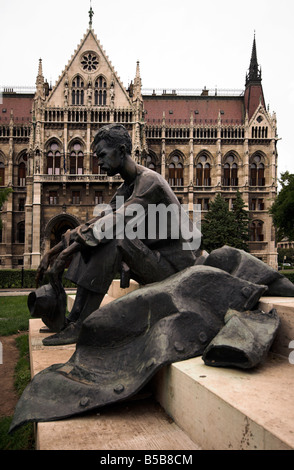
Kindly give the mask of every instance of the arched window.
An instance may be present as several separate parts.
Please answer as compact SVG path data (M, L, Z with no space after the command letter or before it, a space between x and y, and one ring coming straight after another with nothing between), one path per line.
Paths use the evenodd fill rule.
M169 166L169 174L168 178L169 180L169 184L172 186L183 186L183 165L180 163L171 163Z
M257 165L254 163L253 162L250 166L250 186L256 186L257 184Z
M202 186L203 184L203 167L201 163L198 163L196 169L196 186Z
M26 171L27 155L25 154L20 158L18 166L18 186L24 187L26 184Z
M47 174L52 175L60 175L61 163L61 155L60 151L59 146L56 142L52 142L54 143L51 143L50 147L47 153Z
M83 79L79 76L76 76L72 83L72 105L84 105L84 83Z
M206 163L204 167L204 186L209 186L211 185L210 170L210 164L208 163Z
M17 242L20 243L24 243L25 241L25 223L23 222L19 222L17 226Z
M71 152L70 153L70 174L83 174L84 162L84 154L81 147L80 143L75 143L72 148Z
M238 186L238 165L235 163L233 163L231 169L231 186Z
M154 171L156 171L156 167L155 163L153 159L149 154L146 159L146 164L145 164L147 168L152 169Z
M3 162L0 162L0 186L4 186L5 184L5 166Z
M250 186L265 186L265 167L263 162L262 164L262 157L258 155L256 155L253 159L253 160L250 166Z
M238 186L238 165L236 161L236 159L234 155L229 155L225 160L225 162L223 168L223 185L226 186Z
M250 225L250 241L264 241L263 226L263 222L261 221L252 221Z
M265 186L264 168L264 164L262 163L260 163L258 167L257 173L258 179L258 186Z
M198 162L196 166L196 186L211 186L211 166L208 162L208 159L206 155L202 155L198 158Z
M97 80L95 82L95 93L94 91L95 99L95 105L104 106L106 105L107 99L107 83L103 76L99 76Z

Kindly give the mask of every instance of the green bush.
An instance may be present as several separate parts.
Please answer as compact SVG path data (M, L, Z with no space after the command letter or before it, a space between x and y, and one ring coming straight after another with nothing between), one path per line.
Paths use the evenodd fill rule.
M32 269L4 269L0 271L0 289L15 288L29 288L36 289L36 270ZM63 277L63 284L65 288L77 287L73 283ZM48 276L45 276L43 282L45 285L48 281Z
M283 271L279 271L294 284L294 272L293 269L291 272Z

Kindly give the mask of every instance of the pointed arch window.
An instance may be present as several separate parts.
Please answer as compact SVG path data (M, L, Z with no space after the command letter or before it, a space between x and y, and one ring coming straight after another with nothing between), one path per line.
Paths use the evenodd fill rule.
M250 186L265 186L265 167L264 163L261 162L262 158L258 155L254 157L253 161L250 166Z
M23 222L19 222L17 226L17 242L23 244L25 241L25 223Z
M81 146L79 143L75 143L72 148L72 149L70 153L70 174L76 174L80 175L83 174L84 170L84 154Z
M196 186L211 186L211 166L208 162L207 160L208 160L206 155L201 155L198 160L198 162L196 166Z
M229 155L225 160L225 162L223 168L223 185L226 186L238 186L238 165L236 161L236 159L234 155Z
M26 173L27 159L27 155L25 154L20 158L18 166L18 186L23 187L25 187L26 183Z
M174 156L171 163L169 165L168 179L170 186L183 186L183 167L182 163L179 162L179 158L178 156Z
M146 159L146 167L153 170L154 171L156 171L156 167L154 159L149 155L148 155Z
M51 144L47 153L47 174L52 175L60 175L61 163L61 155L59 145L55 142L51 143Z
M264 241L263 227L263 223L262 221L254 220L256 221L252 221L250 225L250 241Z
M77 76L72 82L72 105L84 105L84 82L82 78L83 77Z
M210 164L208 163L207 162L204 166L204 186L211 186L210 168Z
M0 162L0 186L4 186L5 184L5 166L3 162Z
M196 186L202 186L203 184L203 167L202 163L198 163L196 167Z
M94 91L95 99L95 105L98 106L105 106L107 102L107 83L104 77L100 76L99 76L95 82L95 93Z

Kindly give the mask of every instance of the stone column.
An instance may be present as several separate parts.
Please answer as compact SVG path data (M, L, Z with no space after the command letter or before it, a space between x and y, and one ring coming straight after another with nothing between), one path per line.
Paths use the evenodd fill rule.
M33 179L31 176L27 176L26 181L27 194L26 198L25 209L25 238L24 261L24 268L29 269L31 268L31 263L32 241L32 228L33 224L32 215L32 199L33 183Z
M161 150L161 174L163 177L164 179L166 176L166 162L165 137L165 128L166 130L165 123L165 112L163 112L162 127L162 131Z
M33 182L33 195L32 218L32 223L33 221L32 230L32 250L31 265L32 269L36 269L39 265L41 257L40 250L40 242L41 220L41 183Z

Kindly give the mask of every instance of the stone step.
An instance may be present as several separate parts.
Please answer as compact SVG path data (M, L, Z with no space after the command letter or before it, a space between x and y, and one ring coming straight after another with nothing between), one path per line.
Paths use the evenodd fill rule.
M173 418L175 422L193 441L198 443L204 450L287 450L294 449L294 407L293 403L294 367L287 359L277 355L270 354L265 364L255 369L248 371L226 368L217 368L206 366L200 357L173 364L159 371L152 382L155 397L168 414Z

